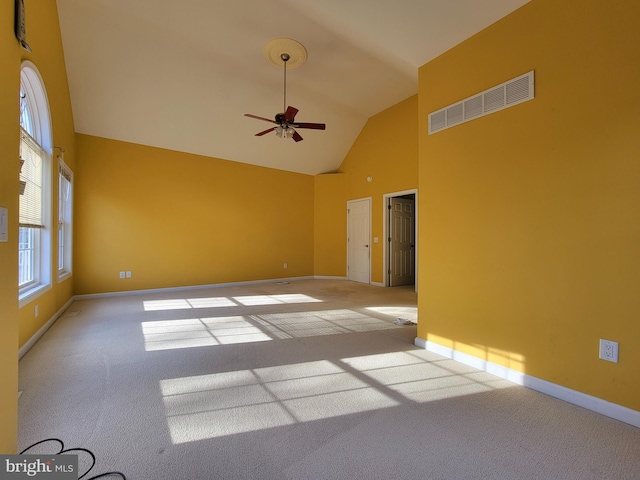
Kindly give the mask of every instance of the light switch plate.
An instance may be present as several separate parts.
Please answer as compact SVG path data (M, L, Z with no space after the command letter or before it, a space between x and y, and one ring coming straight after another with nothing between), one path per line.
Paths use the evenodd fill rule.
M0 242L8 242L8 210L4 207L0 207Z

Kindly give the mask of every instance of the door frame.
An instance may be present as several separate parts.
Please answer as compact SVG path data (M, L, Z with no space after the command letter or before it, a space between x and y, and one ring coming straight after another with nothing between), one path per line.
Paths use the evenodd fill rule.
M418 189L411 189L402 191L388 193L383 195L383 270L383 283L384 287L389 287L389 278L388 269L390 268L389 235L389 217L390 213L388 207L391 198L396 197L413 194L415 199L414 218L415 237L414 240L415 249L414 251L415 291L418 292L418 236Z
M350 204L357 202L366 201L368 202L368 220L369 242L368 269L369 273L368 278L368 284L371 285L371 269L372 261L371 257L372 243L371 237L372 233L372 197L365 197L357 199L347 200L347 213L346 217L347 225L346 248L347 252L347 268L346 277L348 281L350 279L349 272L350 261L349 244L350 231L349 220L349 214Z

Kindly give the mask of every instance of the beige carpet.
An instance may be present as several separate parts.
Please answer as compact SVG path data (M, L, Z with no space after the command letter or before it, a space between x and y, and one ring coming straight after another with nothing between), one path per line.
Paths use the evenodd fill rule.
M411 288L381 288L342 281L308 280L293 282L77 300L20 362L19 448L56 436L69 447L86 447L95 453L98 462L89 476L112 470L123 471L129 480L192 479L541 479L640 479L640 430L622 423L507 382L415 347L416 326L395 324L395 320L416 320L416 296Z

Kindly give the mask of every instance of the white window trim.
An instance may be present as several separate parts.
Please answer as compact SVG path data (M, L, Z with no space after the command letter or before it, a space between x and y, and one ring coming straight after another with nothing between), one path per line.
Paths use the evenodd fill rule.
M70 178L70 199L68 205L69 209L65 216L69 229L65 231L64 256L64 262L63 269L57 269L58 277L58 283L63 281L72 276L73 268L73 211L74 189L74 176L73 172L64 161L62 156L58 156L58 164L59 170L63 170ZM59 190L58 195L58 202L60 202L61 193ZM58 171L58 180L59 182L60 171ZM60 220L58 210L58 224ZM58 257L59 255L59 243L58 245Z
M35 300L40 296L50 290L52 287L51 283L46 284L39 284L28 289L20 293L19 302L19 309L27 305Z
M21 85L27 97L31 110L35 139L44 150L43 187L43 220L45 227L39 230L39 241L37 282L19 289L19 307L22 308L52 288L53 253L52 248L52 178L51 157L53 144L50 111L48 99L44 83L36 66L31 61L22 61L21 72Z

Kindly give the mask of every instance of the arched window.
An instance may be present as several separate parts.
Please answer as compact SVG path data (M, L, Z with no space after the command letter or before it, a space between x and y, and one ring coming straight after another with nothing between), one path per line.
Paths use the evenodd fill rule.
M21 306L51 285L51 155L52 147L51 124L47 96L40 74L33 63L25 61L21 69L20 100L20 147L21 169L20 173L21 191L19 209L19 290Z

